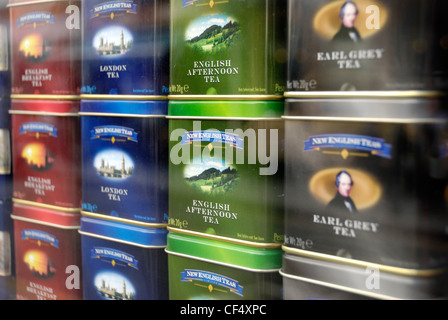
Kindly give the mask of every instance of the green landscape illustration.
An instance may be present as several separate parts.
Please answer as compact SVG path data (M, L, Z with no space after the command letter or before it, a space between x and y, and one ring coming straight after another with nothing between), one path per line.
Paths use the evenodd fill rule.
M228 167L222 170L220 170L214 167L211 167L201 172L200 174L188 177L185 177L185 181L191 186L197 190L208 193L213 194L228 192L234 189L237 185L240 178L237 170Z
M186 43L195 50L215 53L224 50L226 50L237 42L241 34L240 25L227 16L219 15L210 17L198 19L188 28L186 35Z

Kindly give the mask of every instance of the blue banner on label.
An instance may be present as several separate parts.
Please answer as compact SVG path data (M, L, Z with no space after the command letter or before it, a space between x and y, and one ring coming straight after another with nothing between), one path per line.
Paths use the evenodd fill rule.
M20 16L17 20L17 27L19 27L25 24L39 22L54 24L54 16L52 13L48 12L33 12Z
M120 261L133 268L138 269L138 260L135 259L135 257L122 251L111 248L101 247L96 247L91 249L91 258L96 259L100 259L108 261Z
M238 281L235 280L228 277L211 272L201 270L189 269L185 269L181 274L181 281L188 282L195 281L199 281L208 283L214 285L216 285L227 288L232 292L238 295L243 296L243 287L239 285Z
M94 127L91 131L91 139L97 139L101 137L113 137L111 136L126 138L127 140L137 142L137 136L138 134L133 129L125 127L117 126L101 126L97 127Z
M192 143L196 141L201 142L211 142L224 143L233 147L241 149L243 148L243 140L236 135L231 133L216 131L204 130L206 131L190 131L185 133L181 138L181 144L183 145Z
M32 122L30 123L25 123L20 126L20 134L25 134L30 132L34 132L45 133L50 135L54 137L57 137L57 129L54 125L45 123L36 122Z
M196 2L200 0L183 0L183 7L191 6L192 5Z
M21 239L24 240L36 240L45 242L56 248L59 248L59 241L55 236L50 234L43 231L32 229L24 229L21 233Z
M386 158L391 158L391 146L385 143L383 139L360 135L342 134L329 134L325 135L310 136L309 140L305 141L305 151L313 151L328 148L353 149L365 151L369 152L374 155Z
M133 1L114 1L112 2L108 2L100 4L96 6L92 9L90 11L90 18L97 17L103 15L108 15L112 12L121 12L135 14L136 12L136 4L133 3Z

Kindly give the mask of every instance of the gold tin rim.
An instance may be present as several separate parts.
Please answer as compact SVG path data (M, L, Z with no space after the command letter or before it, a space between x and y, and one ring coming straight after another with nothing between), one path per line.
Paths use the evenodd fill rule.
M81 210L81 215L83 216L95 218L99 219L104 220L119 222L137 226L155 228L165 228L167 227L167 223L148 223L122 218L109 216L101 214L93 213Z
M279 272L281 276L292 279L309 283L313 284L346 292L351 293L357 294L362 296L374 298L384 300L398 300L398 298L391 297L387 295L379 294L352 288L346 286L333 284L331 283L317 280L298 276L290 274L285 272L281 269Z
M382 118L360 117L350 117L328 116L282 116L282 119L287 120L309 120L313 121L317 120L324 121L331 121L366 122L371 122L392 123L415 124L420 124L424 123L431 124L446 124L448 121L448 119L436 118Z
M11 94L10 97L12 99L36 100L80 100L80 95L61 95L41 94Z
M267 118L259 117L227 117L219 116L215 117L209 116L166 116L167 119L178 120L228 120L233 121L231 120L246 121L282 121L282 117L281 116L277 117L265 117Z
M397 90L392 90L390 91L290 91L284 92L284 97L287 98L438 98L446 96L446 93L441 91L429 90L405 90L401 91Z
M262 100L266 101L275 100L283 100L283 95L168 95L168 100L224 100L228 101L243 100L241 101L250 100Z
M169 250L170 249L165 249L165 252L168 254L185 258L188 258L200 261L205 262L211 263L223 266L230 267L237 269L254 272L261 273L266 273L279 272L281 268L267 269L257 269L253 268L245 267L238 265L232 264L205 258L199 257L193 255L185 254Z
M15 7L27 5L40 4L44 3L59 2L71 2L71 0L42 0L38 1L28 1L19 3L7 4L6 7ZM77 0L80 1L82 0Z
M19 110L8 110L9 115L10 114L23 115L36 115L51 116L70 117L78 117L79 115L79 113L75 113L69 112L65 113L57 112L37 111Z
M120 240L115 238L109 237L80 230L78 232L82 235L100 239L105 240L121 243L147 249L161 249L166 248L166 245L144 245L129 241Z
M96 100L131 100L140 101L145 100L143 101L159 100L161 101L168 100L168 96L156 95L117 95L97 94L81 94L79 98L87 100L89 99Z
M248 241L236 239L228 237L221 236L208 234L196 231L181 229L168 226L166 230L181 234L199 237L212 240L218 240L239 245L244 245L250 247L268 249L273 249L280 248L283 244L271 243L259 243Z
M80 225L66 226L54 223L46 222L39 220L28 218L21 217L13 214L11 214L11 217L12 219L21 221L34 223L36 224L48 226L66 230L73 230L80 229Z
M299 256L317 259L319 260L337 263L341 263L357 267L361 267L365 268L370 267L374 267L379 270L387 273L413 277L429 277L437 275L444 273L448 270L447 268L427 269L409 269L398 267L389 266L365 261L346 258L317 252L308 251L296 248L292 248L282 245L282 250L286 253L288 253Z
M123 117L142 118L166 118L166 115L158 115L156 114L152 115L146 114L127 114L113 113L93 112L79 112L78 114L81 116L98 116L105 117L103 116L110 117Z
M12 200L14 203L26 205L34 207L44 208L58 211L62 212L73 213L79 213L81 212L81 208L69 208L53 205L27 200L12 198Z

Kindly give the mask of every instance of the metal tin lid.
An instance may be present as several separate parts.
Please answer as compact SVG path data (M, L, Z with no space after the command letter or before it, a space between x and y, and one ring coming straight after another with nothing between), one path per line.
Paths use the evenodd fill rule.
M135 116L162 117L166 116L168 107L168 101L158 100L108 100L86 99L82 99L81 104L80 115L99 115L103 116L108 115L112 116L114 115L123 117L124 116Z
M132 224L123 223L104 219L94 218L86 216L82 216L80 233L86 236L95 237L142 247L161 248L166 246L166 238L168 232L166 228L153 228L143 227Z
M254 270L260 272L268 272L278 270L281 266L281 257L282 251L278 249L255 248L216 240L168 232L167 247L166 251L171 254L191 257L191 258L232 266L237 268Z
M11 114L39 114L57 116L78 116L80 105L80 100L38 100L16 99L11 99L11 108L9 112Z
M12 208L12 204L11 200L0 200L0 231L5 230L10 230L12 226L11 214Z
M351 99L344 98L340 99L308 99L304 100L296 99L287 99L286 102L284 119L350 121L387 122L396 123L446 123L448 118L446 101L442 99L414 99L410 98L396 99Z
M263 120L274 119L278 119L283 115L284 109L284 101L169 101L168 110L168 118L210 118L214 119L219 118L241 119L254 120L258 119Z
M60 211L50 209L42 207L25 205L13 202L13 214L11 215L13 219L47 225L64 229L75 229L79 228L80 222L80 215L79 213Z
M36 4L52 2L65 2L70 3L70 0L9 0L9 2L8 6L14 6L23 5Z
M374 264L359 265L347 263L343 261L335 261L308 257L286 250L283 256L283 264L280 272L283 277L320 285L365 296L382 299L431 299L447 297L448 293L448 275L447 270L434 270L423 273L417 273L413 275L396 273L391 270L384 270L381 266Z

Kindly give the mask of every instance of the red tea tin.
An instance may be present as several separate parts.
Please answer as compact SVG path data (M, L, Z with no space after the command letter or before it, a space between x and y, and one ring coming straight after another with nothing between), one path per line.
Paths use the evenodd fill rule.
M24 205L14 203L13 208L14 231L16 266L16 281L17 299L30 300L82 300L81 279L81 242L78 230L80 225L80 215L76 213L71 213Z
M21 202L27 204L51 207L56 210L69 211L79 211L81 199L81 165L80 146L79 142L80 134L80 121L78 115L80 101L66 100L12 100L11 105L11 126L13 146L12 151L14 173L13 174L13 197L15 202Z
M58 0L48 1L36 1L10 0L9 6L10 10L11 40L11 94L54 95L76 95L80 93L81 67L81 44L80 11L81 1L62 1Z

